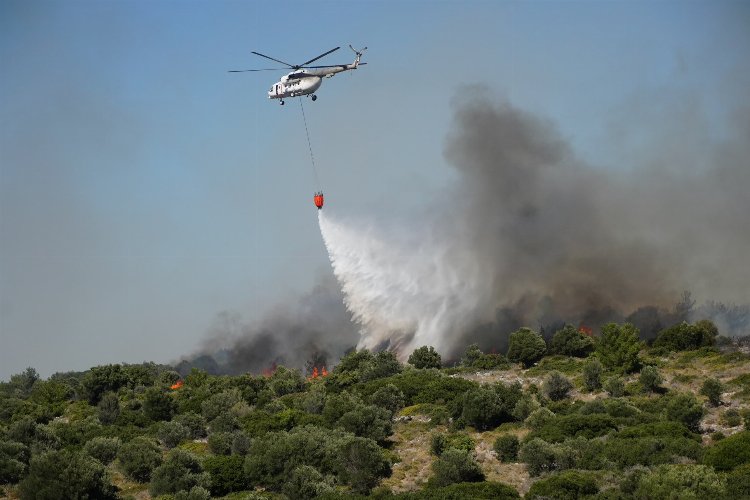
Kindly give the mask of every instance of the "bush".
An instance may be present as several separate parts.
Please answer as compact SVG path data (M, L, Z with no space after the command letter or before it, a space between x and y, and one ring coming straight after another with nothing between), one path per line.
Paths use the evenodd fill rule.
M485 430L497 426L500 422L503 416L503 409L498 399L496 392L491 389L484 387L480 387L467 392L464 397L463 411L462 416L466 423L473 426L479 430Z
M243 400L240 390L236 388L232 388L212 395L201 404L202 414L206 422L210 422L216 418L223 414L228 414L230 409L236 404Z
M205 487L209 485L209 475L203 472L199 461L195 456L183 450L175 449L170 452L165 462L156 468L151 475L151 484L149 490L152 496L188 491L195 486Z
M566 377L559 372L553 370L549 375L544 384L543 389L546 395L553 401L558 401L566 398L573 385Z
M531 366L542 358L546 350L546 344L541 335L529 328L524 327L510 334L507 358L513 362L521 362L526 369Z
M730 427L734 427L738 426L742 424L742 419L739 411L734 408L730 408L725 411L722 415L720 421L725 425Z
M534 438L521 445L519 452L519 457L520 461L526 463L528 471L531 476L537 476L544 472L549 472L558 469L557 454L555 447L551 444L539 438Z
M341 480L350 485L355 493L366 494L378 483L381 478L386 477L391 474L391 462L384 456L382 451L374 441L359 437L354 437L346 440L338 449L335 465L336 472Z
M111 425L116 421L120 413L120 406L118 396L111 392L107 392L102 397L98 404L98 417L100 422L105 425Z
M700 392L708 398L710 404L715 407L719 406L721 403L721 396L723 391L723 387L721 383L718 379L715 378L705 379Z
M663 379L657 368L654 366L649 365L642 368L639 378L639 381L645 390L651 392L655 392L659 387L663 381Z
M667 405L666 410L668 419L678 421L684 423L692 432L700 432L700 421L704 413L704 409L692 394L686 393L681 393L672 398Z
M569 470L539 480L534 483L524 498L531 499L546 499L551 498L563 500L576 500L583 497L596 494L599 491L595 480L588 474L579 471Z
M650 473L641 476L635 494L635 498L654 498L699 499L707 498L711 499L722 498L725 492L725 479L710 468L702 465L690 465L686 464L674 465L661 465Z
M379 389L371 396L370 400L371 404L395 413L404 407L405 399L403 392L394 385L389 383Z
M557 354L585 358L594 350L594 343L592 338L584 334L571 325L565 325L562 329L558 330L553 336L550 342L549 351L552 354Z
M540 429L549 422L554 421L555 414L547 408L543 407L532 412L529 416L525 421L525 423L529 428L533 430Z
M171 396L158 388L152 387L146 391L143 404L143 413L150 419L154 421L170 420L175 410L175 406Z
M463 500L467 499L476 500L509 500L520 499L518 492L508 485L502 483L490 482L481 482L479 483L457 483L438 488L427 488L413 493L399 495L395 498L400 498L404 495L404 500Z
M208 447L211 452L217 455L230 455L233 439L233 433L227 432L216 432L209 435L208 440Z
M602 385L601 379L602 365L598 359L592 358L585 363L582 371L584 388L588 391L592 392L601 389Z
M306 383L306 381L301 372L295 369L289 369L279 365L271 376L268 382L269 386L276 396L280 396L300 392L304 390Z
M464 450L452 449L447 449L438 459L434 461L432 466L433 474L429 481L429 486L440 487L446 486L450 484L464 482L479 482L484 480L484 475L474 458L472 453Z
M443 433L433 433L430 438L430 449L431 453L439 457L447 447L447 436Z
M246 455L249 450L251 442L249 437L244 432L240 431L235 431L232 436L231 453L235 455Z
M188 491L183 490L176 493L173 500L210 500L211 496L209 490L203 487L199 486L194 486Z
M400 373L402 370L402 366L393 352L389 351L381 351L374 356L371 363L366 368L361 371L361 380L366 381L384 378Z
M173 448L190 437L190 432L188 428L177 422L173 422L162 422L159 426L157 434L159 440L163 443L166 448Z
M207 436L206 425L206 421L202 416L192 412L177 415L173 420L173 421L183 425L189 430L189 438L194 439L199 439Z
M615 323L609 323L603 327L600 339L596 347L596 352L603 365L610 369L625 373L636 371L640 366L638 355L643 343L639 340L639 331L632 324L626 323L622 325L618 325Z
M497 438L494 443L493 448L498 458L502 462L512 462L516 461L518 457L519 443L518 437L512 434L504 434Z
M744 431L728 437L718 442L707 449L703 461L704 464L712 466L719 471L729 471L742 465L750 463L750 431Z
M149 481L152 472L162 461L162 456L159 448L153 440L145 437L137 437L132 440L121 447L118 453L118 459L126 475L135 480L141 482L145 482Z
M516 403L511 413L514 419L520 421L524 421L529 415L540 407L540 406L536 399L530 394L524 394Z
M714 345L718 331L715 325L709 320L701 320L693 325L684 322L672 326L660 332L654 342L652 347L672 351L678 351L693 350Z
M232 492L250 489L251 485L244 472L243 467L245 459L241 456L235 455L230 456L212 456L206 457L203 461L203 469L209 474L210 480L210 491L213 496L223 496Z
M625 390L625 386L623 380L619 377L609 377L604 384L604 388L611 397L618 398L624 396Z
M469 367L473 367L475 362L480 359L483 354L484 354L479 347L478 344L470 344L465 351L461 361L463 366Z
M115 437L110 438L106 437L95 437L87 442L84 447L84 452L101 462L102 464L107 465L115 459L121 446L121 442L119 438Z
M21 443L10 441L0 441L0 484L17 483L26 471L30 456L29 450L27 446Z
M310 499L315 498L321 495L335 491L332 485L328 483L320 472L316 469L308 465L301 465L294 469L289 480L284 485L282 489L283 493L290 499Z
M746 464L737 467L726 476L727 483L726 488L727 497L733 499L750 498L750 464Z
M419 369L430 368L435 368L439 369L441 366L441 358L439 354L432 346L422 346L414 351L408 358L408 363Z
M63 450L65 451L51 451L32 457L27 475L21 482L19 486L20 497L25 500L92 498L105 500L117 498L116 489L113 485L104 465L89 455Z

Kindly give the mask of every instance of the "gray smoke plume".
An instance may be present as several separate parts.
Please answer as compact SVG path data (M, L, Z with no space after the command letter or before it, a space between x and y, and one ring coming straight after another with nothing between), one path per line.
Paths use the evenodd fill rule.
M567 322L598 328L604 321L620 321L648 305L660 321L669 321L681 291L691 288L702 298L745 302L750 295L749 230L750 199L745 191L750 185L747 110L738 114L733 136L718 142L707 139L683 147L702 149L686 166L658 163L676 156L665 149L680 146L679 141L671 141L644 165L634 165L615 173L595 169L579 160L552 124L504 102L494 102L483 96L456 99L454 124L445 143L445 157L460 175L457 183L446 191L430 216L416 218L403 227L374 226L321 214L321 228L335 273L343 289L346 304L361 329L360 348L391 347L405 357L414 348L427 343L450 355L470 341L502 348L503 336L521 325L542 328ZM467 92L463 95L482 96L488 92Z
M747 256L750 251L750 140L750 108L737 108L726 133L720 139L694 130L686 135L680 115L664 118L667 124L650 145L645 145L636 161L616 171L595 168L578 158L553 124L505 102L488 99L486 91L471 91L453 102L454 121L444 145L444 155L459 177L432 205L400 222L350 220L325 211L319 214L321 230L341 291L331 279L297 302L273 311L252 327L225 319L205 351L214 353L221 344L226 354L218 360L228 372L259 371L274 363L301 367L313 356L335 362L351 346L395 350L403 360L416 346L433 345L446 356L454 356L472 341L483 347L503 349L509 332L524 325L544 330L548 336L561 323L583 324L596 330L607 321L633 320L648 336L678 320L714 319L724 334L749 334L750 267ZM705 304L699 307L682 291L691 289Z

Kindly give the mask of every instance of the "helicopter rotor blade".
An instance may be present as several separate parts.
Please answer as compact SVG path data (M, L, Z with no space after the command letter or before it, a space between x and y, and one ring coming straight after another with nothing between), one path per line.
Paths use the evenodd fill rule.
M306 62L296 67L299 68L303 67L305 66L339 49L340 49L340 47L336 47L336 48L330 50Z
M278 71L286 69L287 68L265 68L263 69L256 69L236 70L229 70L227 71L231 73L248 72L271 71Z
M254 51L250 51L254 54L265 58L285 65L289 67L294 69L298 69L299 67L300 66L293 65L268 56Z

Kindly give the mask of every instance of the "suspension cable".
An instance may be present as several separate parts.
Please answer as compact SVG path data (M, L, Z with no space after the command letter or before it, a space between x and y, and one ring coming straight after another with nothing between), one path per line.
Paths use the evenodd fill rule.
M302 97L299 97L299 100L303 118L308 144L315 180L318 190L320 190L320 183L317 170L315 163L313 152L311 145L310 136L306 120L306 118L302 101Z

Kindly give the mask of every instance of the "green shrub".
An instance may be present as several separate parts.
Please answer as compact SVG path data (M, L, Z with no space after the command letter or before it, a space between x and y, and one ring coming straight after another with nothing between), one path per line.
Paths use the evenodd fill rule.
M553 371L544 382L543 389L546 395L553 401L558 401L567 398L569 392L573 386L571 382L563 375L559 372Z
M190 431L187 427L177 422L171 421L169 422L162 422L159 426L157 434L160 441L168 448L173 448L190 437Z
M217 455L228 455L231 453L231 449L233 438L233 433L227 432L216 432L209 435L208 440L208 446L211 452Z
M549 442L562 442L568 437L583 437L587 439L605 435L612 431L617 429L617 423L614 418L606 414L572 414L557 416L530 434L531 437L538 437Z
M642 475L635 493L635 498L645 498L703 499L714 499L723 497L726 489L725 479L709 467L702 465L690 465L686 464L674 465L660 465L650 473Z
M554 446L539 438L533 438L523 444L520 448L518 456L521 462L526 463L528 472L532 476L537 476L544 472L549 472L557 469L559 466L557 459L558 455Z
M473 367L475 362L484 354L476 343L468 346L465 351L461 361L462 365L468 367Z
M374 441L359 437L347 438L337 449L334 467L341 481L351 486L352 490L356 493L367 494L378 483L380 479L391 474L391 463Z
M441 358L439 354L432 346L422 346L414 351L409 357L407 361L410 364L419 369L432 368L440 369L441 365Z
M433 433L430 437L430 449L431 453L439 457L447 447L447 436L443 433Z
M289 479L284 485L282 489L283 493L290 499L311 499L334 491L333 486L327 482L321 473L316 469L308 465L301 465L294 469Z
M104 500L117 498L116 489L112 484L108 473L104 465L92 457L86 454L64 450L46 452L32 457L27 476L20 482L19 489L21 499L28 500L90 498L95 498Z
M692 325L684 322L672 326L660 332L655 340L653 344L653 348L662 348L671 351L681 351L692 350L714 345L718 331L711 321L703 320Z
M498 458L502 462L512 462L516 461L518 457L519 443L518 437L512 434L504 434L497 438L494 443L493 448Z
M642 368L639 378L639 383L643 386L644 390L651 392L655 392L660 386L663 381L663 379L657 368L654 366L649 365Z
M524 327L510 334L507 356L508 360L522 363L524 367L528 368L541 359L546 351L546 344L540 334L528 328Z
M625 386L623 380L619 377L609 377L604 384L604 388L610 396L615 398L624 396L625 390Z
M240 431L235 431L232 436L231 453L235 455L246 455L249 450L251 442L249 437L244 432Z
M524 498L531 499L546 499L551 498L563 500L576 500L583 497L596 494L599 491L595 480L590 475L583 472L573 470L569 470L552 475L539 480L534 483Z
M719 380L715 378L710 378L705 380L703 384L700 392L708 398L710 404L715 407L719 406L721 403L721 397L723 390L723 386Z
M243 456L234 455L228 456L222 456L219 455L207 457L202 461L203 469L209 474L210 480L210 491L213 496L223 496L232 492L250 489L251 485L243 470L245 460Z
M126 475L135 480L141 482L145 482L149 481L152 471L161 464L162 460L161 452L157 444L151 439L144 437L137 437L126 444L123 444L118 453L118 459Z
M642 347L642 343L639 338L639 330L629 323L618 325L615 323L609 323L602 328L601 336L596 347L596 353L604 366L610 369L625 373L636 371L640 366L638 354Z
M189 430L189 438L194 439L199 439L207 436L206 423L204 417L193 412L190 412L182 414L176 416L173 421L183 425Z
M170 420L175 410L175 405L173 399L163 390L156 387L151 387L146 391L143 403L143 412L146 417L154 421Z
M170 452L165 461L152 472L151 477L151 482L149 490L152 496L181 492L182 491L189 491L196 486L206 487L210 484L209 474L204 472L198 459L193 455L183 450L175 449Z
M469 482L479 482L484 480L484 475L481 469L474 459L473 453L463 450L453 448L445 450L439 458L434 461L432 465L433 475L429 481L430 486L441 487L454 483Z
M589 392L593 392L601 389L602 385L601 379L602 369L603 368L601 363L597 358L592 358L585 363L582 371L584 388Z
M525 421L525 423L529 428L533 430L540 429L549 422L553 420L555 416L555 414L547 408L543 407L532 412L529 416Z
M666 409L667 419L678 421L684 423L691 431L700 432L700 421L704 413L704 409L692 394L686 393L680 393L671 399L667 405Z
M407 500L463 500L467 499L474 500L509 500L520 499L518 492L508 485L502 483L490 482L467 482L453 484L443 487L431 487L412 493L398 495L396 498Z
M750 431L744 431L728 437L718 442L707 449L703 461L704 464L712 466L719 471L728 471L742 465L750 463Z
M115 437L110 438L106 437L95 437L87 442L84 447L84 451L95 459L99 460L102 464L107 465L115 459L121 446L121 442L119 438Z
M486 430L497 426L501 421L504 415L504 410L495 391L485 387L480 387L467 392L464 397L463 411L462 416L466 423L480 430Z
M371 404L395 413L405 406L405 398L403 392L394 385L389 383L379 389L371 396L370 400Z
M210 422L221 415L229 413L229 410L236 404L242 401L242 395L239 389L233 388L216 393L209 397L201 403L202 415L206 422Z
M512 417L516 420L523 421L533 412L539 408L540 406L536 399L530 394L524 394L516 403L511 413Z
M107 392L102 397L97 406L98 408L98 416L99 420L102 424L109 425L114 424L120 414L120 406L118 396L111 392Z
M211 496L209 490L201 486L194 486L188 491L184 490L177 492L174 496L174 500L210 500Z
M28 446L14 441L0 441L0 484L16 483L21 479L26 471L30 457L30 452Z
M550 342L549 351L552 354L558 354L577 357L586 357L594 350L594 343L592 338L584 334L573 326L568 324L554 334Z
M400 373L402 370L402 366L393 352L389 351L381 351L374 356L371 363L361 371L361 380L365 381L385 378Z
M725 425L730 427L734 427L738 426L742 424L742 419L739 411L734 408L730 408L723 413L721 417L721 422Z
M727 497L731 499L750 498L750 464L746 464L737 467L727 474L726 479L726 489Z

